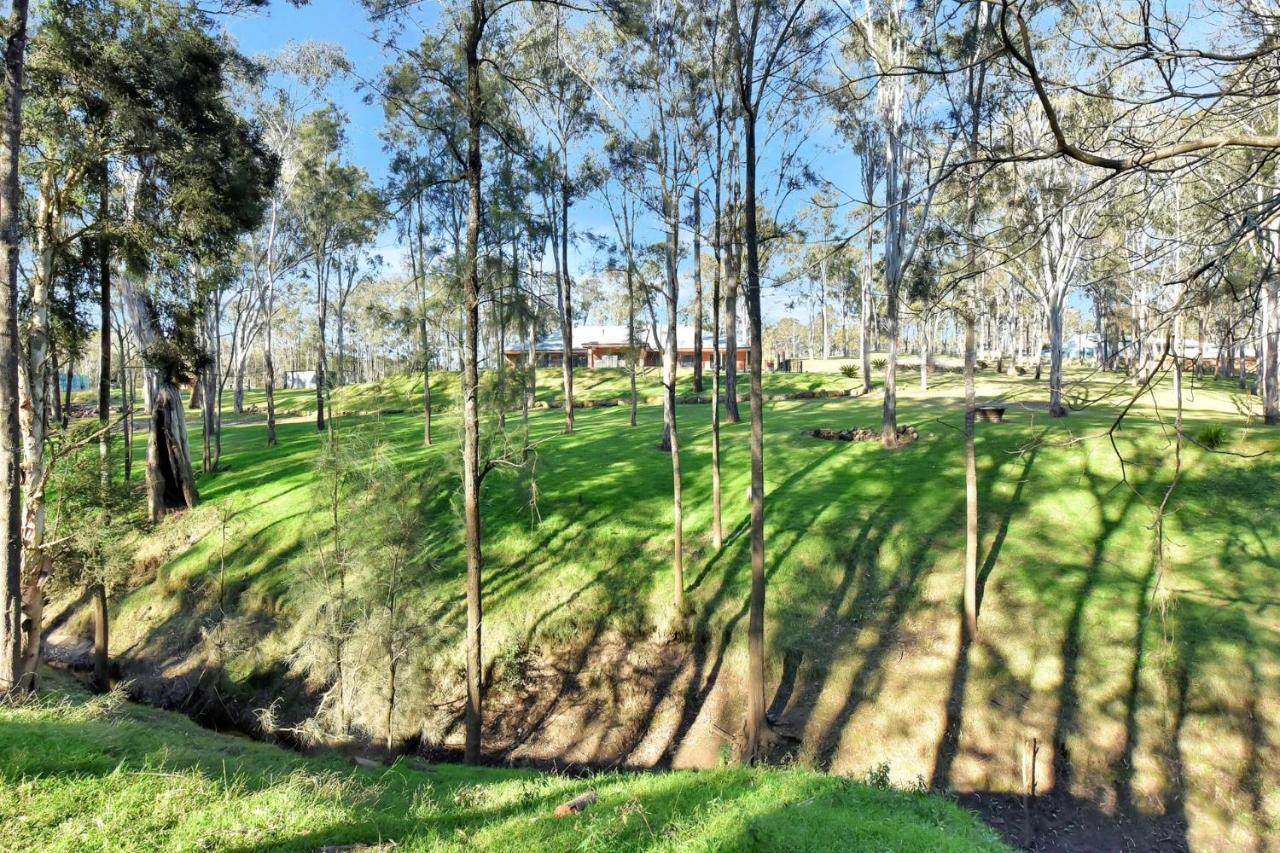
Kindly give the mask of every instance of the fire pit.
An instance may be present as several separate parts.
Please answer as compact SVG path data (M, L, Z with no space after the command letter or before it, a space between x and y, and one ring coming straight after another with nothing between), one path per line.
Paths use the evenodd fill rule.
M998 423L1003 422L1004 414L1006 410L1005 406L988 405L975 407L975 412L978 418L985 422L993 422Z

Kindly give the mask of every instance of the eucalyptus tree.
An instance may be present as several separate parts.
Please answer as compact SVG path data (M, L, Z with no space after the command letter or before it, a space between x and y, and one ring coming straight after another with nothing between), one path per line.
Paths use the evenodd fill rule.
M629 425L636 426L638 405L637 375L642 365L641 361L647 334L641 339L637 325L637 310L641 303L642 284L637 281L638 273L636 235L637 223L642 211L640 196L644 191L643 168L634 146L625 134L614 132L609 135L605 147L613 180L602 187L601 196L609 212L621 253L625 286L627 338L627 362L630 404Z
M516 87L529 101L532 123L540 126L545 137L546 187L544 198L553 246L553 267L557 279L561 334L565 356L562 360L565 433L571 434L574 428L573 363L573 290L569 262L571 206L584 192L583 173L575 174L575 149L581 146L598 125L590 89L569 61L569 57L582 49L580 41L567 20L569 13L557 3L536 3L522 7L528 29L521 39L520 53L528 67L520 72L523 84Z
M295 186L302 167L303 132L308 116L322 106L324 93L335 73L344 68L344 59L328 46L308 42L290 47L265 62L272 77L250 76L244 83L251 116L263 129L263 139L279 163L279 172L262 225L245 237L249 275L256 283L263 315L263 357L267 447L277 445L275 407L277 298L283 280L307 261L307 247L295 203Z
M22 670L21 507L19 460L21 440L18 417L18 366L20 347L17 320L19 304L18 275L21 234L18 208L21 198L19 164L21 139L28 14L28 0L11 0L4 36L4 68L3 127L0 131L0 261L6 277L0 287L0 416L4 421L0 439L0 478L6 491L0 503L0 536L5 537L0 553L0 696L6 696L19 685Z
M897 445L896 379L900 332L901 288L908 275L929 222L931 206L953 143L932 111L933 75L909 73L933 53L937 34L934 4L909 5L903 0L876 0L866 3L862 14L845 13L851 24L851 37L844 46L845 55L867 69L875 83L876 117L882 136L884 188L883 221L883 258L888 346L882 415L882 443L888 447ZM861 79L843 71L842 86L855 87Z
M21 387L24 404L21 418L27 486L23 511L24 572L28 591L30 625L23 669L34 680L40 657L41 589L52 566L45 545L45 410L50 362L50 312L53 283L78 241L97 236L108 226L101 204L88 209L93 194L107 191L99 176L108 159L135 178L131 218L111 234L131 273L141 276L160 268L190 267L191 260L235 235L258 215L257 196L274 177L274 164L258 144L257 132L227 107L228 68L240 58L208 32L209 21L199 10L176 4L125 4L53 2L42 8L40 27L33 45L25 137L33 153L28 163L35 191L32 257ZM190 472L184 433L173 447L182 452L166 470ZM177 499L188 505L194 500L194 481L189 479ZM160 459L148 466L149 482L159 478ZM150 342L157 343L167 330L161 325ZM151 429L152 445L164 430Z
M381 199L363 169L345 161L345 115L332 104L308 115L299 131L299 169L291 192L316 291L317 343L315 374L317 431L325 430L325 405L330 384L327 343L331 294L338 296L340 285L331 288L335 274L340 274L339 259L343 253L371 242L383 217Z
M764 630L766 584L764 518L764 428L762 384L761 255L757 174L760 159L757 135L763 121L766 134L775 129L768 123L785 121L786 111L778 107L794 97L798 86L811 80L816 74L829 13L805 0L729 0L729 36L732 52L731 77L743 142L743 234L745 254L745 291L750 341L750 406L751 410L750 485L751 590L749 599L747 697L741 758L748 763L762 758L775 737L765 717Z
M480 490L489 465L481 465L479 391L480 306L482 291L480 268L485 142L502 120L502 99L509 94L503 86L502 68L509 49L491 44L501 32L494 19L512 4L493 0L473 0L444 7L436 33L412 18L417 4L369 0L376 21L398 31L400 24L412 23L425 34L417 44L395 45L403 60L384 74L383 98L393 98L408 120L447 151L465 194L465 233L459 256L460 303L463 325L460 355L462 378L462 473L466 568L467 627L465 637L466 683L464 759L470 764L480 761L483 693L482 652L482 546Z
M1229 271L1241 255L1261 246L1272 255L1270 234L1280 216L1280 191L1262 177L1280 157L1280 85L1273 68L1280 46L1280 16L1271 3L1248 0L1225 4L1197 26L1188 26L1188 12L1178 5L1120 4L1141 14L1141 26L1130 26L1124 38L1115 38L1109 23L1117 18L1114 9L1094 0L1049 21L1037 20L1046 10L1001 0L997 17L1002 45L1035 110L1045 119L1047 140L1040 152L1082 166L1098 184L1140 173L1162 179L1184 170L1201 176L1244 151L1255 160L1249 167L1216 173L1214 227L1179 277L1187 282L1202 281L1235 292ZM1280 329L1280 285L1261 286L1263 333L1263 386L1276 347L1268 345L1267 324ZM1273 392L1266 420L1280 423L1280 394ZM1044 71L1046 61L1065 54L1064 73ZM1125 75L1109 73L1119 67Z
M685 609L684 592L683 480L676 392L678 365L679 266L681 257L682 207L698 165L693 154L694 128L702 119L696 112L694 91L700 79L689 70L699 46L693 27L696 16L690 6L667 0L652 0L637 7L610 32L603 33L597 41L598 60L587 70L585 62L574 63L602 105L602 118L610 132L626 141L614 144L644 166L646 191L640 196L662 232L662 278L663 329L659 332L656 310L650 305L654 339L663 355L663 431L660 449L670 454L672 469L672 504L673 630L681 632Z
M1101 221L1114 198L1109 185L1096 188L1093 176L1063 159L1045 159L1012 165L1010 172L1014 197L1007 209L1017 239L1009 259L1017 283L1037 301L1046 318L1050 350L1049 413L1054 418L1068 414L1062 399L1063 320L1068 294L1079 283L1091 242L1100 235ZM1034 113L1023 113L1016 120L1015 138L1020 138L1022 150L1040 150L1051 141L1047 120Z
M393 110L388 116L388 125L383 136L394 153L391 168L392 179L390 193L399 209L396 219L402 240L408 247L413 296L413 319L417 334L423 386L423 445L432 445L432 405L430 383L431 345L429 335L432 296L431 279L428 272L434 260L440 257L440 246L428 238L427 194L436 174L432 168L439 164L419 148L417 136L395 126Z

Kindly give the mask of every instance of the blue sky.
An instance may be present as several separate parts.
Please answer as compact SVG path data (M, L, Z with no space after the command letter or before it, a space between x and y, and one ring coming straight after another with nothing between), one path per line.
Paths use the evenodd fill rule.
M274 54L288 43L312 40L340 45L354 69L354 79L340 80L333 85L332 98L348 113L350 120L348 131L350 159L380 183L386 179L388 158L377 135L382 123L382 108L376 103L366 104L358 85L359 79L375 79L387 60L380 45L372 38L373 28L360 4L354 0L315 0L300 9L278 0L262 11L224 20L225 26L247 55ZM805 145L809 156L822 176L848 192L857 195L857 160L847 153L824 120L816 124ZM588 199L574 206L572 224L574 230L591 230L612 237L612 224L602 203ZM765 291L766 323L788 314L801 318L807 317L810 307L802 303L788 311L788 302L794 301L794 294ZM583 240L573 251L571 262L579 275L590 271L594 258ZM377 250L393 264L404 255L396 246L395 234L389 229L380 238ZM761 188L771 188L775 177L769 174L770 151L764 150L761 171ZM662 238L653 222L649 232L637 235L641 241L656 242ZM691 288L687 273L682 288L682 302L686 302ZM792 198L801 204L808 198L803 191ZM431 3L424 3L421 8L430 15Z

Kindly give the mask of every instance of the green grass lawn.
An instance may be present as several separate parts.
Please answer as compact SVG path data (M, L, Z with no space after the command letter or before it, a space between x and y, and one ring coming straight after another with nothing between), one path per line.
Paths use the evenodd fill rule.
M393 375L380 382L348 385L332 391L332 406L336 413L371 414L382 412L421 411L423 387L421 375ZM630 386L627 373L620 369L580 369L575 370L574 397L577 402L629 400ZM765 384L766 394L789 394L820 390L844 391L861 386L861 381L836 374L778 374L768 375ZM275 397L278 416L315 414L315 389L276 390ZM433 410L448 411L457 406L459 398L458 373L436 371L431 377ZM535 400L542 404L561 405L564 397L561 372L557 369L542 368L537 371ZM637 377L637 394L641 404L661 402L661 368L646 368ZM694 395L692 370L682 370L678 373L677 394L682 398ZM245 391L245 407L265 412L265 393L259 388ZM491 393L498 382L495 374L487 373L484 381L485 389ZM748 391L748 376L743 372L739 377L740 394L745 397ZM704 376L704 394L710 394L711 378L709 373Z
M158 849L313 850L325 845L384 844L411 850L667 850L996 851L1006 849L973 815L940 797L878 788L806 771L726 769L658 774L607 774L578 778L516 770L402 762L378 769L355 767L336 758L308 758L271 746L207 731L176 714L83 694L61 676L38 704L0 710L0 850L153 850ZM576 817L555 818L555 806L589 790L597 791L600 800Z
M1023 742L1039 740L1038 785L1093 807L1166 819L1193 845L1248 847L1280 826L1280 630L1276 614L1280 500L1277 432L1264 428L1234 383L1198 385L1187 396L1187 432L1222 423L1225 453L1188 446L1166 523L1168 564L1154 561L1154 511L1174 470L1169 388L1144 396L1114 436L1107 432L1131 388L1122 378L1072 373L1071 401L1091 406L1057 422L1045 417L1045 384L985 373L979 397L1007 401L1006 424L980 424L977 448L982 509L982 640L970 649L960 643L957 625L964 543L961 387L956 374L940 375L926 394L903 375L899 422L919 427L920 441L901 450L819 441L806 434L815 427L877 426L880 396L767 403L767 677L771 711L802 765L857 777L885 763L894 782L1006 795L1022 791ZM671 622L670 460L657 450L662 410L646 405L633 429L624 408L583 410L574 436L562 436L563 413L539 410L530 420L536 450L536 508L531 504L530 471L498 469L484 482L485 660L492 673L489 742L519 757L640 764L714 765L722 730L739 724L749 578L746 423L724 428L725 548L710 550L709 406L681 406L689 643L662 642ZM276 695L316 695L326 685L308 680L300 652L314 632L324 599L306 579L327 526L314 505L314 457L321 444L304 406L280 425L280 447L266 450L261 416L227 421L222 472L199 478L203 507L165 522L141 544L133 587L114 596L113 652L128 665L194 681L220 672L218 687L259 705ZM340 417L339 434L380 434L399 473L419 493L415 611L428 628L406 665L396 736L456 745L464 616L457 485L457 421L441 414L435 447L423 448L411 380L393 387L343 389L335 398L373 400L337 411L405 410L398 415ZM379 734L384 684L370 662L352 704L356 729ZM217 609L219 508L234 508L226 552L227 619ZM767 391L854 386L858 380L802 375L770 376ZM622 372L585 371L577 382L583 393L626 396ZM214 654L214 626L226 627L230 639ZM542 371L542 394L556 394L554 372ZM77 615L61 630L84 633L86 621Z

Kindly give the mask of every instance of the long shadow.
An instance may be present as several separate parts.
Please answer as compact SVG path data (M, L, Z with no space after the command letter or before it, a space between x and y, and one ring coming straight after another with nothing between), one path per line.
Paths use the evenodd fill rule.
M894 500L891 495L875 507L864 519L850 546L841 577L826 605L815 621L816 626L831 625L841 618L842 609L856 623L862 613L869 609L878 591L878 553L894 526L894 520L885 517ZM804 734L826 680L819 679L802 689L804 701L796 703L795 711L785 717L785 728L799 736ZM813 663L814 668L830 667L833 649L826 649L827 660ZM786 701L781 701L775 696L775 716L781 717L786 709Z
M962 607L957 616L959 636L956 658L952 670L952 675L945 707L945 716L941 738L935 752L934 766L929 783L933 789L944 790L950 786L951 770L958 752L963 721L964 703L971 663L971 652L972 642L964 625L964 615Z
M659 764L669 764L692 728L717 682L736 626L749 611L749 598L745 599L740 607L723 625L715 645L714 660L711 654L712 641L708 636L711 620L730 591L739 570L738 561L730 560L731 568L726 571L715 594L701 606L699 619L693 633L693 670L686 687L677 724L663 751ZM795 471L790 472L784 481L768 492L769 499L774 500L825 463L840 449L835 447L827 453L820 454ZM710 565L723 559L749 524L747 517L726 540L722 548L695 579L693 588L697 588L710 571ZM767 556L766 578L772 577L777 569L782 566L802 536L797 532L782 551L771 551ZM674 685L674 678L669 678L650 703L650 719ZM770 533L775 538L780 530L775 527Z
M1128 813L1134 810L1135 804L1133 781L1135 771L1134 758L1139 735L1137 716L1146 651L1146 636L1151 607L1150 597L1151 585L1156 577L1158 562L1153 557L1139 585L1135 611L1137 626L1133 643L1133 657L1125 699L1124 731L1125 735L1122 751L1114 769L1115 784L1114 788L1118 810Z
M1024 487L1029 478L1032 466L1039 451L1040 444L1036 442L1024 455L1022 469L1016 482L1015 488L1001 516L995 535L979 570L977 580L977 606L980 612L987 582L996 565L1009 530L1010 524L1016 509L1020 504ZM997 472L992 471L989 476L994 477Z
M950 787L951 771L958 753L963 724L965 700L972 663L973 642L964 626L964 614L962 605L957 614L958 641L944 711L943 730L936 748L930 785L937 790ZM978 572L976 604L980 614L987 582L996 565L1016 510L1020 505L1024 487L1030 477L1031 469L1040 448L1039 442L1034 442L1029 449L1022 452L1022 467L1018 475L1013 493L1004 506L994 537ZM998 481L1002 465L987 473L988 488L983 498L984 506L991 498L994 484ZM998 653L993 647L989 652L998 657Z
M882 675L885 662L898 637L902 623L918 596L918 585L926 570L926 556L932 549L942 527L949 523L946 517L949 513L941 513L942 521L921 538L915 550L908 558L905 574L898 577L887 606L876 621L876 642L863 658L850 684L846 698L841 708L818 740L819 765L829 770L835 761L841 736L855 713L862 704L874 697L873 679ZM881 591L875 586L875 576L869 562L867 590L872 593Z
M1126 490L1126 498L1114 518L1109 518L1106 511L1105 494L1098 477L1086 471L1090 490L1098 510L1100 531L1093 547L1093 554L1075 598L1065 630L1060 652L1063 670L1052 737L1053 753L1051 762L1053 786L1065 792L1071 789L1073 770L1068 740L1076 734L1079 718L1079 680L1081 644L1085 617L1091 597L1099 582L1108 540L1118 531L1138 498L1132 489Z

